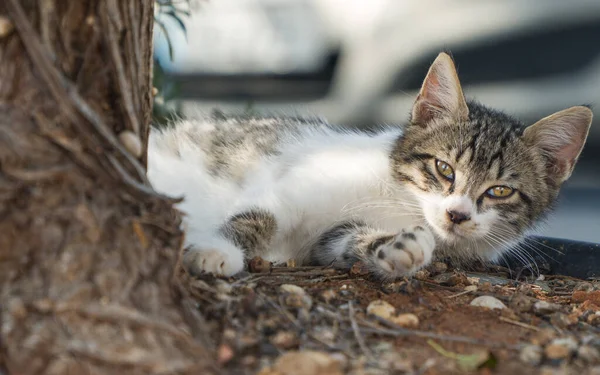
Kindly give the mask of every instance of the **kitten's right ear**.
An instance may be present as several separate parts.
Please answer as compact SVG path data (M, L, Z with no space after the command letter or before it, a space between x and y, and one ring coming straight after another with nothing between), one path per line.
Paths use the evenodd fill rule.
M524 139L531 145L539 149L548 158L548 165L549 175L556 183L560 184L567 180L570 176L583 147L589 131L593 115L591 110L584 106L576 106L558 112L542 119L530 126L526 128L523 134Z
M421 88L412 110L412 115L411 122L417 125L426 126L434 120L444 118L448 118L457 121L466 121L468 118L468 108L462 90L453 60L447 53L440 53L431 66Z

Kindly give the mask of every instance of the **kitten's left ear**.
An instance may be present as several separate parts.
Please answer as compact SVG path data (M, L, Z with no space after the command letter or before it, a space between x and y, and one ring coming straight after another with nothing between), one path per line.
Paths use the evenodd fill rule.
M425 127L437 119L446 118L457 121L464 121L468 119L468 108L462 90L453 60L447 53L440 53L431 66L421 88L412 110L412 123Z
M542 119L525 129L523 136L528 143L538 148L548 157L550 162L548 166L550 176L556 183L560 184L567 180L570 176L583 147L589 131L593 116L592 112L589 108L582 106L576 106L558 112Z

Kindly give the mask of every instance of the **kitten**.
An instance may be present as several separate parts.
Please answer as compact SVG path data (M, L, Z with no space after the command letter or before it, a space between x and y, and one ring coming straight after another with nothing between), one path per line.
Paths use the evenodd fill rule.
M150 137L148 177L158 191L186 197L180 207L186 214L188 250L183 255L184 266L192 273L208 272L230 276L244 269L245 259L258 255L275 263L295 259L298 264L330 265L347 268L360 259L382 280L411 275L432 261L433 254L459 261L494 260L523 238L525 232L544 216L557 197L561 184L569 178L586 139L592 118L591 109L579 106L560 111L527 127L505 114L465 100L452 59L442 52L429 69L406 127L384 126L372 133L336 127L323 121L292 118L234 118L205 121L182 121L162 131L153 130Z

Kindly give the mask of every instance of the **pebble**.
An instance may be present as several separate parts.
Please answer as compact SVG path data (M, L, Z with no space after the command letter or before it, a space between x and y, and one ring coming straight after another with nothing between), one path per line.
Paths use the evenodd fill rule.
M277 347L283 349L289 349L297 346L299 342L297 336L294 332L290 331L279 331L274 335L270 338L270 342Z
M325 302L329 304L331 301L337 297L337 293L332 289L325 289L320 295L321 299Z
M577 352L577 356L582 359L589 364L593 364L600 363L600 351L596 348L592 346L588 345L583 345L578 348Z
M308 310L312 307L312 298L308 295L304 289L296 285L290 284L284 284L280 286L280 289L283 293L287 294L284 299L285 303L288 307L299 308L304 308Z
M231 360L234 356L234 352L232 348L228 345L226 344L221 344L218 349L217 354L217 362L222 365L225 364Z
M578 345L576 341L570 337L565 338L558 338L553 340L546 346L545 351L546 356L550 359L563 359L569 356L576 350Z
M414 328L418 327L419 323L419 319L415 314L409 313L403 313L389 319L391 322L399 326L406 328Z
M464 291L471 292L476 291L478 290L478 286L476 285L469 285L464 288Z
M341 364L337 359L332 357L326 353L314 351L294 351L286 353L279 357L271 368L267 368L260 371L259 375L273 375L277 374L286 375L342 375L343 373Z
M416 272L413 277L418 280L427 280L430 276L430 272L424 269L423 269Z
M537 345L526 345L520 350L519 357L521 361L526 363L532 365L536 366L541 363L543 355L543 351L541 347Z
M566 328L570 326L578 323L578 318L570 315L567 315L559 312L555 312L550 315L550 323L555 326L562 329Z
M14 25L9 18L8 18L4 16L0 16L0 38L3 38L9 35L14 29Z
M432 275L436 274L435 275L443 273L447 271L448 267L446 263L441 262L437 261L439 262L433 262L428 268Z
M365 276L369 274L369 270L367 266L364 262L360 261L358 261L353 264L348 274L352 277L360 277Z
M119 141L125 148L128 151L135 157L140 157L142 154L142 144L140 138L136 134L128 130L126 130L121 132L118 136Z
M249 271L253 273L268 273L271 271L272 267L272 263L258 256L252 258L249 263Z
M506 308L506 305L496 298L491 296L487 296L483 295L485 296L480 296L476 298L471 301L470 305L474 306L485 307L491 309L502 309Z
M528 312L532 310L534 304L534 300L522 293L515 293L511 298L509 304L511 308L518 312Z
M383 300L375 300L370 303L367 308L367 314L375 315L381 318L388 320L395 314L396 310L392 305L387 302Z
M557 304L548 302L546 301L538 301L533 304L533 310L536 314L543 315L549 314L557 311L560 310L561 306Z
M531 338L531 342L536 345L545 345L552 340L555 339L557 334L555 330L550 328L544 328L539 331L534 333L532 337Z
M218 293L229 295L227 294L231 294L233 288L231 284L225 281L220 279L216 279L215 282L215 287Z
M574 288L575 291L584 291L589 292L594 290L594 286L592 283L588 282L579 282Z

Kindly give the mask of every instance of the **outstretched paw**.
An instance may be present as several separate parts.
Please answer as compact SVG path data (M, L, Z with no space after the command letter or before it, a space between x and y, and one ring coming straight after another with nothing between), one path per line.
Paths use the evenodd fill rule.
M385 236L378 239L373 242L370 247L370 253L372 258L372 262L376 267L376 272L384 278L396 278L404 276L411 276L418 270L431 262L432 257L435 246L435 240L433 235L427 227L415 225L404 229L398 234L391 236Z
M215 249L200 249L195 247L191 247L184 252L182 261L185 268L190 274L196 276L203 273L211 273L215 275L231 276L236 274L244 269L244 258L242 253L236 254L232 251L227 252Z

